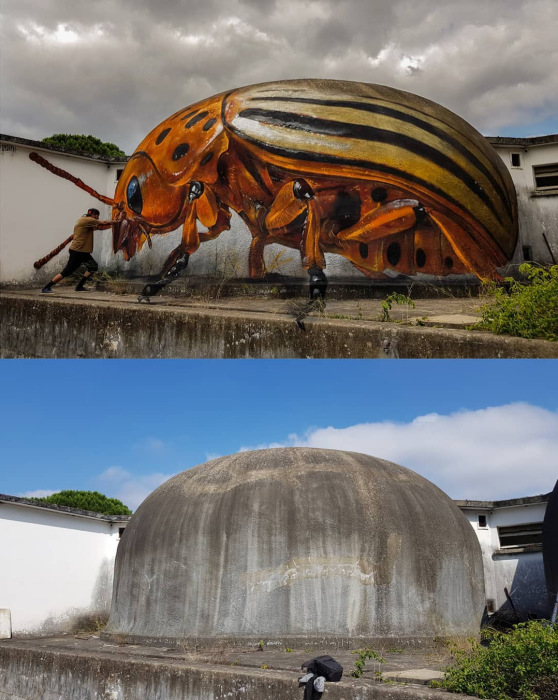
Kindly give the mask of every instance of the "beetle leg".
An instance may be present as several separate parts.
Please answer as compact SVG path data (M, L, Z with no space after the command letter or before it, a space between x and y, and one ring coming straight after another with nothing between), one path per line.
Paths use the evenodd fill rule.
M438 212L434 214L431 212L430 217L435 223L448 241L457 256L466 267L482 281L493 280L503 280L502 276L497 272L495 264L491 264L487 258L486 251L481 249L479 245L469 236L464 242L461 231L456 231L454 222L448 217Z
M265 219L265 225L268 232L289 226L299 217L304 217L300 250L303 267L309 271L310 298L325 297L327 285L327 280L323 271L326 266L325 258L320 245L321 220L318 203L312 188L305 180L300 179L285 184L279 191Z
M215 224L209 226L207 232L199 232L199 236L200 242L204 242L215 239L224 231L230 229L230 224L231 214L229 208L219 201L218 207L219 207Z
M138 301L149 301L150 297L156 295L168 284L181 275L188 265L190 255L198 249L200 244L200 238L197 228L196 221L198 217L197 206L198 201L204 193L203 183L191 182L188 198L191 205L187 212L183 226L181 242L171 253L165 262L160 277L156 282L146 284L138 297ZM211 197L206 197L202 207L202 215L205 220L217 223L219 211L213 194L216 210L213 216Z
M430 209L425 209L417 200L403 199L383 204L369 211L354 225L341 231L337 235L338 240L362 242L366 244L389 235L400 233L411 228L416 224L420 222L430 213Z
M252 234L252 239L249 252L249 273L251 278L260 279L264 278L266 273L264 254L265 246L270 242L265 223L268 212L262 205L255 208L252 222L247 216L246 222Z

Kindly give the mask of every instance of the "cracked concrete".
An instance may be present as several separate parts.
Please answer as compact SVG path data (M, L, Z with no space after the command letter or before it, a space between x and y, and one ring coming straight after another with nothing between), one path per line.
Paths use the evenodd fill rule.
M425 683L439 675L441 667L449 662L448 648L442 645L412 652L389 648L376 650L386 661L367 661L362 678L353 678L351 674L356 656L348 650L318 650L263 648L230 648L224 638L205 651L183 651L179 649L107 642L95 636L78 635L58 637L0 641L0 676L2 683L0 698L8 700L83 700L93 698L116 700L181 700L187 696L190 700L223 700L227 698L300 700L303 690L298 688L301 664L316 656L329 653L344 666L344 674L340 683L326 683L325 697L336 700L465 700L463 696L427 687Z
M158 296L149 304L138 304L136 295L95 291L79 294L62 285L53 294L42 295L38 289L2 291L0 351L1 357L58 358L280 358L545 358L558 357L558 343L494 335L489 332L466 330L476 316L479 301L471 297L415 299L415 307L395 305L389 313L394 322L380 322L381 299L330 299L323 311L311 311L298 326L295 318L307 304L303 296L293 299L244 295L210 299L181 296Z

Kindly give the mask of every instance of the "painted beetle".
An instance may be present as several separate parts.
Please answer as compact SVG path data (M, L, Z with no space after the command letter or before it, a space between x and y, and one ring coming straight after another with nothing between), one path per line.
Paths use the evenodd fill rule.
M310 273L310 296L325 295L325 252L341 254L368 277L382 277L386 270L408 275L426 273L440 276L472 272L480 278L499 278L498 270L513 254L517 237L516 195L511 178L501 159L482 136L460 117L429 100L385 86L329 80L295 80L259 84L219 94L175 113L150 132L131 157L117 185L112 218L121 219L113 234L114 252L122 250L127 261L155 234L165 234L182 225L182 239L165 263L159 281L144 288L140 300L154 294L186 268L189 256L203 243L230 228L231 208L241 216L252 234L249 261L250 277L261 278L265 275L264 248L274 241L300 250L303 267ZM198 220L208 231L198 231Z

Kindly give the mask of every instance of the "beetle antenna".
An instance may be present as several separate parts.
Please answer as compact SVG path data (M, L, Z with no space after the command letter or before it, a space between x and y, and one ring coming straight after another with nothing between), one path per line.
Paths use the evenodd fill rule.
M30 152L29 158L54 174L70 181L78 187L105 204L112 206L114 206L114 201L113 199L100 194L84 183L81 179L77 178L66 171L52 164L36 152Z

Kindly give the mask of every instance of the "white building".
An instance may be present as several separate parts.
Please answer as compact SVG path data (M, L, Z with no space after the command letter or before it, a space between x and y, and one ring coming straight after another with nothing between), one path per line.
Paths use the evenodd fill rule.
M102 195L113 197L117 180L127 160L84 156L51 148L42 143L0 134L0 283L41 286L64 266L67 258L65 252L59 255L37 273L32 264L54 249L71 234L77 218L93 205L101 211L101 218L110 218L110 209L72 183L55 175L29 159L30 152L37 152L56 166L78 178ZM528 138L488 138L509 169L518 193L520 236L512 263L517 264L529 259L546 264L558 261L558 135ZM223 232L216 240L204 242L189 262L188 275L231 277L246 277L248 273L248 257L251 235L239 216L233 213L230 231ZM110 229L96 234L94 254L103 269L139 277L160 273L167 256L180 242L180 230L154 238L152 251L147 246L127 264L120 253L113 255ZM269 270L306 279L297 252L274 243L266 248L266 264ZM340 255L327 254L328 277L363 277L361 273Z
M2 544L0 571L0 631L4 637L12 635L47 634L75 629L83 621L97 617L106 617L110 608L114 563L119 540L129 520L129 516L111 516L33 501L28 499L0 494L0 540Z
M558 134L545 136L526 138L488 137L488 140L498 153L510 171L516 189L518 200L519 240L513 260L516 264L528 260L546 264L558 262Z
M520 617L531 615L547 618L551 612L546 588L542 548L542 531L545 512L550 494L497 501L455 501L474 528L480 543L484 561L485 589L488 614L503 613L514 622L514 607Z

